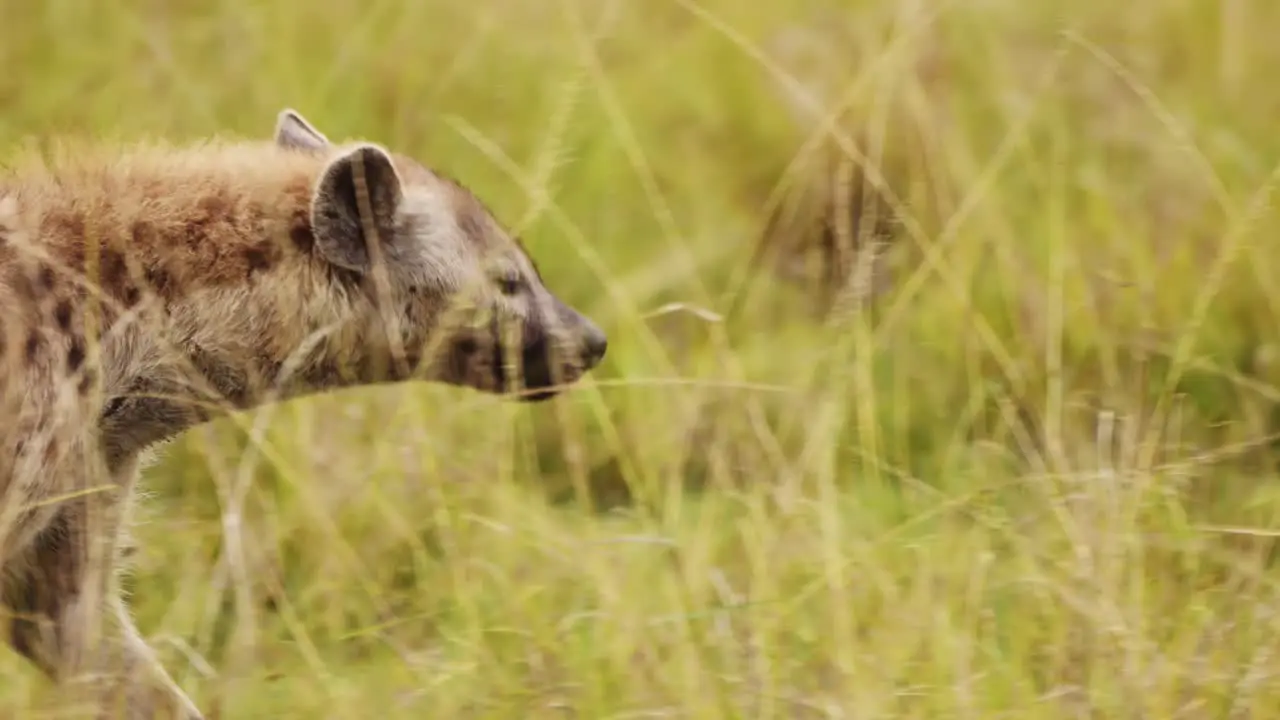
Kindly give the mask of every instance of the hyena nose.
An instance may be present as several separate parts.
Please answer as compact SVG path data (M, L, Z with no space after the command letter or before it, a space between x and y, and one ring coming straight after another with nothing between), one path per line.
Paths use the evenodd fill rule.
M608 343L607 337L603 331L592 322L587 321L584 333L584 341L585 359L588 367L592 368L599 364L606 354Z

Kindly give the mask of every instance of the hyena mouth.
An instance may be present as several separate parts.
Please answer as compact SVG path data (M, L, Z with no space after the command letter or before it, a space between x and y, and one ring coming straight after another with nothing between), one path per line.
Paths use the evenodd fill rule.
M523 343L520 354L521 388L512 387L502 343L495 337L493 344L493 371L498 390L504 393L516 390L515 399L524 402L540 402L555 397L572 378L567 376L558 378L554 377L551 368L556 365L551 356L552 346L542 334Z
M512 349L504 347L503 336L496 319L489 323L488 332L464 333L452 343L450 376L454 382L526 402L539 402L555 397L599 364L607 350L607 337L590 321L582 321L582 347L575 349L570 342L558 342L555 336L526 324L521 335L518 356L509 358L519 365L518 369L507 362Z

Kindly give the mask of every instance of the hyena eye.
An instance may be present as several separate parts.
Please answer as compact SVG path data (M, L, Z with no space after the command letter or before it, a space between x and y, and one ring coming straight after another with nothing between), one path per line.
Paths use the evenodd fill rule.
M522 287L521 277L514 273L508 273L501 276L498 280L499 288L503 295L510 297L518 295Z

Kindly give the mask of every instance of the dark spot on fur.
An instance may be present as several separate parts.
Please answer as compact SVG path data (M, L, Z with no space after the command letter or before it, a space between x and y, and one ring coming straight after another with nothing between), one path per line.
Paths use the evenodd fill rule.
M232 214L233 202L226 194L221 193L202 197L197 204L198 214L190 219L184 229L185 240L188 246L193 249L197 248L207 241L211 232L210 228L223 221Z
M84 362L86 353L84 345L83 339L79 338L73 338L67 356L67 369L72 372L78 370Z
M298 211L294 216L290 224L289 233L290 240L297 249L305 254L309 254L312 250L315 242L314 234L307 214L303 211Z
M72 308L71 304L68 300L64 299L58 302L55 308L54 316L59 328L65 332L71 330L72 314Z
M272 250L275 249L267 245L260 245L255 247L251 247L244 250L243 255L248 268L248 274L250 275L270 269L274 261Z
M183 235L185 236L186 244L193 250L198 248L206 242L210 233L209 228L213 221L202 218L192 220L185 226Z
M32 331L27 338L25 348L26 358L28 362L33 362L37 357L40 345L40 337L38 331Z
M92 390L96 383L96 375L90 371L85 371L79 379L77 386L77 390L81 396L86 395Z
M52 290L54 287L56 279L54 269L47 265L41 265L39 270L37 282L40 288L45 291Z
M131 308L137 304L140 298L140 291L137 287L130 285L124 290L123 301L126 307Z
M79 271L85 268L86 251L85 246L81 243L77 243L68 248L66 258L65 256L66 266L75 270Z
M100 258L100 286L109 294L118 295L127 281L127 275L128 271L126 262L122 254L114 250L104 249ZM136 237L137 229L137 223L134 232Z
M150 223L143 221L136 221L131 228L131 236L133 241L136 245L143 246L149 245L155 237L156 233L154 228Z
M172 275L163 267L156 266L147 269L145 273L145 279L158 295L167 296L174 290L174 283Z

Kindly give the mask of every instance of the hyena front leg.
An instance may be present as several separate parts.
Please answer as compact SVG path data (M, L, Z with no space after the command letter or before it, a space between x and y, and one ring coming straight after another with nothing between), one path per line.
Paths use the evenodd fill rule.
M62 679L64 665L60 660L59 647L64 644L57 619L61 616L64 603L78 591L77 564L64 556L68 547L66 518L61 513L17 555L10 559L8 571L3 578L3 600L9 611L8 643L54 681Z
M71 510L64 509L41 531L12 563L13 568L5 579L4 596L12 611L9 641L16 650L54 680L60 682L68 680L86 664L84 655L86 648L81 636L85 622L94 618L84 616L82 598L84 586L83 558L77 548L77 528Z
M203 716L158 663L130 618L115 583L116 549L124 500L113 493L94 493L70 502L31 547L20 574L10 583L15 615L11 635L13 645L58 683L87 696L88 701L101 706L100 717L133 718L171 717L198 720Z

